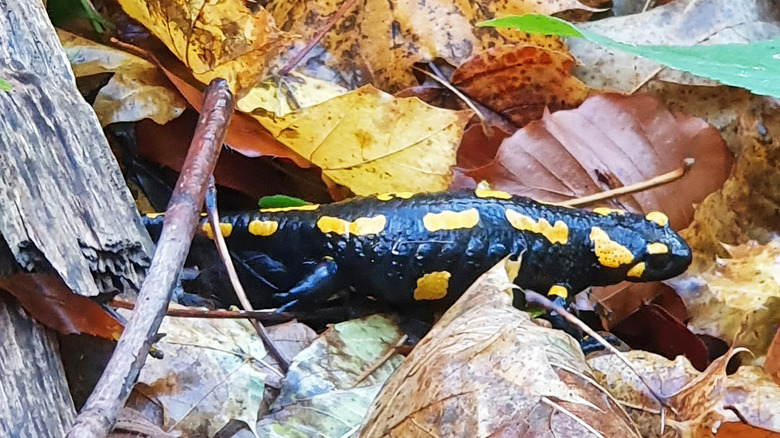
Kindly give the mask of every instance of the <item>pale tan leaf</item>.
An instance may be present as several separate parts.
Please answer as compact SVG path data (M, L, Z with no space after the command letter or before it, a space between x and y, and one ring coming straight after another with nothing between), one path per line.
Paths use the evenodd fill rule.
M112 123L138 121L148 117L159 124L164 124L181 115L186 107L186 102L153 63L123 51L99 44L61 30L57 30L60 41L77 78L103 73L115 73L108 83L100 89L93 104L97 116L102 126L106 126Z
M534 323L527 314L512 307L511 284L506 271L512 269L502 261L479 279L446 313L387 382L363 425L360 437L402 436L406 437L569 436L589 436L594 430L605 436L633 437L637 435L617 403L591 380L591 375L576 341L561 331L542 327Z

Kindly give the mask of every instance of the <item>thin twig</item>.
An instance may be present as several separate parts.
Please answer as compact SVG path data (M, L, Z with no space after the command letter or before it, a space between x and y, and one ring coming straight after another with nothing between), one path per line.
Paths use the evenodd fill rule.
M663 174L642 182L599 193L562 202L556 203L558 205L573 207L577 207L589 204L606 199L611 199L620 196L643 191L661 185L667 184L680 178L688 172L695 162L694 158L686 158L682 167L670 172Z
M67 436L72 437L106 437L114 425L119 409L124 405L137 379L154 340L187 255L203 203L208 177L212 172L224 139L229 121L233 113L234 103L226 82L222 79L214 79L204 93L204 103L191 145L170 202L157 248L148 275L141 288L135 310L132 315L103 374Z
M216 202L216 191L213 176L209 177L208 193L206 197L206 208L208 219L217 248L219 256L227 272L236 295L245 311L252 311L254 310L239 279L220 228L220 224ZM286 373L289 368L289 362L270 338L266 329L258 320L250 320L258 334L272 355L276 358L282 371Z
M676 410L667 403L667 398L657 392L649 381L635 369L629 360L618 350L592 329L569 312L563 307L553 302L543 295L529 290L524 290L526 302L538 305L544 308L555 312L567 321L581 329L585 333L593 338L606 349L617 356L631 371L635 373L642 383L647 387L649 392L654 396L661 405L676 413Z
M481 121L485 122L485 117L479 109L475 105L471 99L454 86L448 81L443 78L441 78L434 74L425 70L415 67L413 67L415 70L428 76L435 81L439 83L458 97L473 111Z
M165 316L184 318L221 319L257 319L270 322L286 322L295 319L294 315L284 312L277 312L273 310L256 310L248 311L242 310L210 309L187 307L185 308L167 308ZM121 298L115 297L108 303L111 307L132 310L135 308L135 303L125 300Z
M380 367L386 363L396 352L397 348L404 344L409 336L404 334L394 346L388 348L384 355L376 361L367 369L360 374L352 385L352 388L356 387L369 376Z

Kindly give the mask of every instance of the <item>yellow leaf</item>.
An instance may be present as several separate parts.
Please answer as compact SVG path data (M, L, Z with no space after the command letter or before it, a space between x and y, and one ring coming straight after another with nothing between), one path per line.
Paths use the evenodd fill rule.
M406 191L411 192L438 191L446 189L452 178L450 168L455 164L456 154L463 128L472 114L468 111L453 111L432 107L415 98L395 98L368 85L315 106L309 107L281 118L256 117L278 140L321 168L326 175L361 196L382 191Z
M254 14L243 0L222 0L217 2L201 0L172 0L161 2L151 2L143 0L118 0L121 6L129 16L140 22L168 47L172 53L188 66L199 81L206 83L219 76L227 80L233 92L256 84L257 80L265 74L267 62L281 48L282 34L276 27L272 17L261 7Z

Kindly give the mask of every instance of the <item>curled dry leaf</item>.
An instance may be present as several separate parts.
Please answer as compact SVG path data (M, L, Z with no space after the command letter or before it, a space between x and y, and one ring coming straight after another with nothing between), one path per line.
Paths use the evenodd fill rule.
M575 60L566 52L528 45L507 44L477 53L467 60L455 70L450 79L451 83L479 103L505 116L520 128L532 120L540 119L547 107L551 112L577 107L587 97L588 89L584 84L569 74Z
M283 42L283 33L277 29L273 19L263 8L250 9L251 5L241 0L228 0L216 2L176 0L120 0L119 3L128 15L142 24L167 46L171 52L187 65L197 79L205 84L218 77L227 80L232 92L254 85L265 73L269 60L279 52Z
M445 314L388 381L377 398L362 428L361 437L401 436L410 437L446 436L451 437L522 436L588 436L594 430L605 436L638 437L620 407L605 391L593 382L578 344L562 331L545 328L533 323L527 313L512 308L511 285L505 263L501 262L480 278Z
M126 52L111 47L105 46L58 29L58 36L76 77L82 77L105 73L115 73L108 83L100 89L95 98L93 107L102 127L119 122L133 122L148 118L159 124L164 124L180 115L186 107L186 102L173 88L170 83L153 63Z
M742 145L742 149L732 174L721 189L709 196L696 210L694 222L681 233L696 251L695 266L701 270L707 270L714 255L728 256L720 243L743 244L755 239L763 244L773 239L778 231L778 211L780 211L780 179L780 116L774 111L762 114L760 119L740 126L739 135Z
M451 167L455 165L456 151L464 127L471 115L471 111L454 111L435 108L415 98L395 98L370 86L366 86L320 104L272 120L266 117L257 117L277 139L305 158L321 168L326 176L350 189L359 196L386 191L404 191L413 192L440 191L446 189L452 179Z
M663 437L687 437L712 436L704 431L716 432L723 423L741 421L732 409L736 410L752 425L776 430L780 430L780 389L759 367L749 366L740 367L735 374L727 375L726 367L734 352L716 360L702 373L696 372L684 358L679 357L673 362L659 356L640 351L625 353L635 367L656 390L668 398L667 403L672 409L665 412L667 434ZM628 411L644 436L660 436L661 418L660 405L648 395L647 389L632 372L626 369L614 356L606 355L587 360L594 370L597 378L619 400L629 406Z
M693 205L721 186L731 168L732 158L716 130L699 119L671 113L662 107L656 99L643 95L627 97L609 94L590 97L577 109L545 114L541 120L530 123L503 142L493 163L467 172L475 180L486 180L495 188L549 202L561 201L643 181L681 167L685 158L695 158L696 163L691 171L680 181L637 194L623 196L612 201L612 206L638 212L660 210L668 214L673 227L680 228L690 222L693 214Z
M530 37L518 32L474 27L475 23L502 15L519 15L527 13L551 14L570 9L596 10L574 0L516 1L510 2L490 0L477 3L466 1L429 0L422 6L416 1L401 0L392 2L356 2L324 37L320 47L314 49L300 64L300 72L312 77L333 81L351 89L370 83L383 90L393 92L418 84L411 67L415 64L428 62L441 57L453 65L458 65L474 53L487 48L510 42L532 41L537 44L562 47L557 39L539 36ZM310 1L304 2L272 1L266 6L281 28L302 36L301 40L277 62L283 64L296 55L316 32L320 31L340 6L341 2Z
M736 247L726 247L731 258L720 259L709 269L698 275L689 273L670 281L686 304L691 316L689 326L693 332L717 337L729 343L733 341L739 346L749 347L754 354L761 356L765 354L780 322L780 238L777 238L763 246L754 242ZM742 323L748 326L748 330L741 330Z

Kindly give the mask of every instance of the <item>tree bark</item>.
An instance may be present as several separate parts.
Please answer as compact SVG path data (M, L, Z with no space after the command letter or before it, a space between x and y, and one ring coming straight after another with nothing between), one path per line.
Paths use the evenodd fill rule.
M148 266L153 246L141 224L132 200L94 112L78 92L70 66L41 1L0 0L0 79L10 84L11 91L0 92L0 231L10 249L9 258L27 271L56 271L75 293L91 296L108 291L138 291ZM43 328L28 317L11 298L0 298L0 436L23 437L62 437L73 422L75 415L54 339Z

